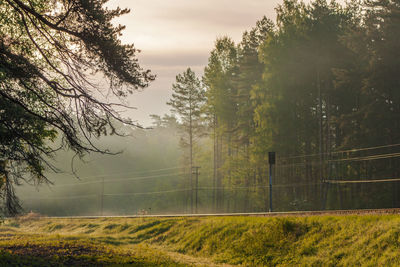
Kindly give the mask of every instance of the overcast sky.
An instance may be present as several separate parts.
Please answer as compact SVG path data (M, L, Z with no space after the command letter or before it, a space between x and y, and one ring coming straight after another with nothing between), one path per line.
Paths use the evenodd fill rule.
M146 126L150 124L149 114L162 115L169 112L169 107L165 104L171 96L171 86L175 80L175 76L190 66L200 77L207 63L209 54L213 48L216 38L223 36L229 36L236 42L240 41L243 32L253 27L257 20L261 19L264 15L275 21L275 8L283 0L111 0L107 5L111 7L131 8L131 13L118 18L115 22L127 26L121 39L125 43L132 43L143 52L139 55L139 62L142 67L150 69L157 75L156 81L143 91L135 94L129 98L129 104L136 107L136 110L130 111L124 114Z

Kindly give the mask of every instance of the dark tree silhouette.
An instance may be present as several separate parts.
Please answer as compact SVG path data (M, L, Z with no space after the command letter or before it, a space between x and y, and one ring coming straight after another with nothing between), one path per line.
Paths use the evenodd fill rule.
M0 161L0 186L7 212L12 215L18 213L19 207L13 188L13 184L18 184L24 179L34 183L48 182L44 172L45 168L53 168L49 160L58 149L70 148L80 156L88 152L111 153L98 147L91 141L93 137L109 134L119 134L113 126L115 122L141 127L129 119L122 118L116 109L128 108L124 101L125 97L134 91L144 88L155 78L149 71L141 68L135 55L139 51L132 45L123 45L118 38L125 26L113 26L111 22L113 18L126 14L130 10L118 8L112 11L103 6L108 0L5 0L0 2ZM95 83L92 77L103 78L107 81L107 86L101 86ZM58 135L62 137L60 146L55 149L51 142Z

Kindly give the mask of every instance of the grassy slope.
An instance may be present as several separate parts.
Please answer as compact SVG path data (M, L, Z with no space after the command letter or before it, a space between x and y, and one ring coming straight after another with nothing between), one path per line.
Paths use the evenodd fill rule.
M2 252L0 262L22 254L33 255L37 261L44 258L48 261L59 262L66 264L117 264L128 263L145 266L172 265L198 263L209 265L213 262L235 264L242 264L248 266L260 265L349 266L361 265L368 266L400 266L400 217L392 215L366 216L324 216L268 218L234 217L180 218L158 219L149 218L131 219L42 219L7 221L0 228L0 248ZM47 250L53 253L42 252Z

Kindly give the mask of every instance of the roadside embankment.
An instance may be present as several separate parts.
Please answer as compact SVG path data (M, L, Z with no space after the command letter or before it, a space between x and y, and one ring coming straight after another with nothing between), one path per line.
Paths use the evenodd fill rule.
M30 257L38 261L44 259L48 262L60 263L65 265L77 263L94 264L130 264L134 266L221 265L225 264L251 266L286 266L290 265L319 266L352 266L356 265L373 266L400 266L400 215L350 215L344 216L279 217L268 218L258 217L146 218L51 219L47 218L22 218L4 221L0 229L0 263L17 257L22 263Z

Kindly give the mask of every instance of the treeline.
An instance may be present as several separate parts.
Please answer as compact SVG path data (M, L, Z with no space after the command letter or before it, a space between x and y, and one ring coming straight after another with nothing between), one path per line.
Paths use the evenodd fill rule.
M277 18L275 23L264 17L251 30L244 32L241 43L235 44L229 37L217 38L202 79L202 85L196 84L193 72L189 69L177 78L172 99L179 102L180 109L172 109L183 118L183 136L190 134L191 141L197 131L188 130L190 125L199 124L206 126L211 143L209 152L212 163L208 164L201 159L190 160L195 165L205 164L212 172L213 192L204 193L204 202L212 202L215 211L261 211L267 209L268 190L267 181L269 151L276 151L279 156L276 168L274 182L276 186L274 200L281 210L295 209L348 208L387 206L398 206L400 202L397 183L356 184L336 183L340 180L367 180L400 177L399 159L398 154L400 139L400 3L396 0L351 1L344 6L334 1L316 0L308 4L295 0L286 0L276 8ZM194 95L204 95L203 102L197 100L202 112L191 119ZM206 157L194 149L195 158ZM348 151L357 148L372 148L376 149Z

